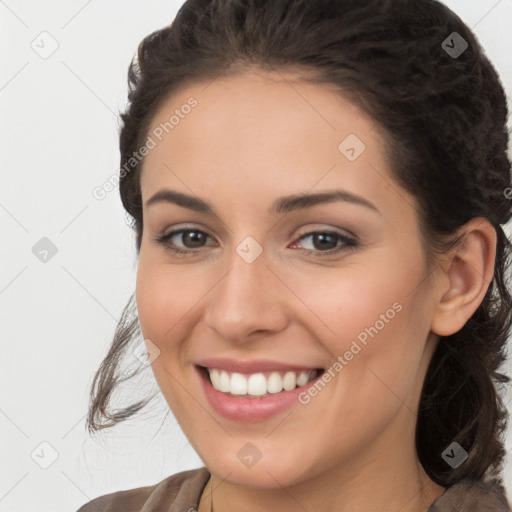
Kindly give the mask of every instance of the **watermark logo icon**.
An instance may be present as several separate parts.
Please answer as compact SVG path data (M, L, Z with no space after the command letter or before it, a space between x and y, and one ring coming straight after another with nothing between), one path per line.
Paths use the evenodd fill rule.
M58 48L59 44L55 38L47 31L42 31L31 43L31 47L34 51L41 58L45 60L49 58Z
M442 453L442 458L454 469L461 465L468 457L468 453L456 442L452 442Z
M251 468L262 458L262 453L252 442L247 442L237 453L238 458L246 467Z
M32 248L32 252L42 263L46 263L50 261L57 252L58 250L57 246L47 237L42 237Z
M366 147L364 143L354 134L350 134L339 144L338 149L349 161L353 162L365 151Z
M246 262L250 264L256 260L260 256L263 251L262 247L252 236L248 236L237 246L236 251Z
M448 55L454 59L456 59L468 48L468 44L466 40L462 36L456 32L452 32L443 42L441 46Z
M34 461L37 464L43 469L48 469L57 459L59 455L56 449L47 441L42 441L31 453L31 457Z
M145 366L152 364L160 355L160 350L156 344L149 339L145 339L143 344L137 346L134 351L134 356Z

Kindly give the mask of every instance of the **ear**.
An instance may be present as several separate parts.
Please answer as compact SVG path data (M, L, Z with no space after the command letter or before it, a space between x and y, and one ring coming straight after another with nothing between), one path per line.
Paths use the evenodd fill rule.
M480 216L470 220L458 230L458 234L466 233L464 238L459 246L453 249L446 259L440 265L441 276L436 282L436 301L434 308L431 330L441 336L447 336L455 333L462 328L481 303L493 278L496 252L496 231L490 222Z

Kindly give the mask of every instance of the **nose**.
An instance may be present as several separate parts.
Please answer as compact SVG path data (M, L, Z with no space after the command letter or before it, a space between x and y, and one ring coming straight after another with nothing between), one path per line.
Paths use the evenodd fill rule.
M244 260L234 249L228 264L228 271L220 280L209 295L210 299L205 312L205 319L208 326L224 339L238 343L252 340L255 334L269 334L281 331L286 326L288 319L286 307L286 293L282 284L275 275L275 270L270 270L264 251L257 259L250 263Z

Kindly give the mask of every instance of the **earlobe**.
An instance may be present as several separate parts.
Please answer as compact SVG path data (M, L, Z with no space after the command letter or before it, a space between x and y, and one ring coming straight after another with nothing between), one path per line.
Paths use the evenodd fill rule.
M496 252L496 232L493 226L486 219L479 217L470 220L459 230L459 234L465 233L463 240L449 255L448 259L442 269L444 279L440 280L437 286L436 296L438 297L433 316L431 330L441 336L448 336L459 331L478 308L484 297L493 278Z

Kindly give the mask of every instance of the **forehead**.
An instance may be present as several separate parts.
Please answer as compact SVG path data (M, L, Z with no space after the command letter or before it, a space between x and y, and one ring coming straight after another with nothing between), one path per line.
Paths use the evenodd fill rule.
M248 200L274 195L343 186L354 192L364 192L375 202L386 202L385 189L391 194L398 185L390 182L391 178L384 152L384 139L375 121L331 87L301 81L297 74L289 73L250 72L235 76L219 78L209 82L193 83L167 98L152 120L148 133L156 145L145 158L141 183L142 193L146 198L164 186L206 194L216 190L230 188Z

